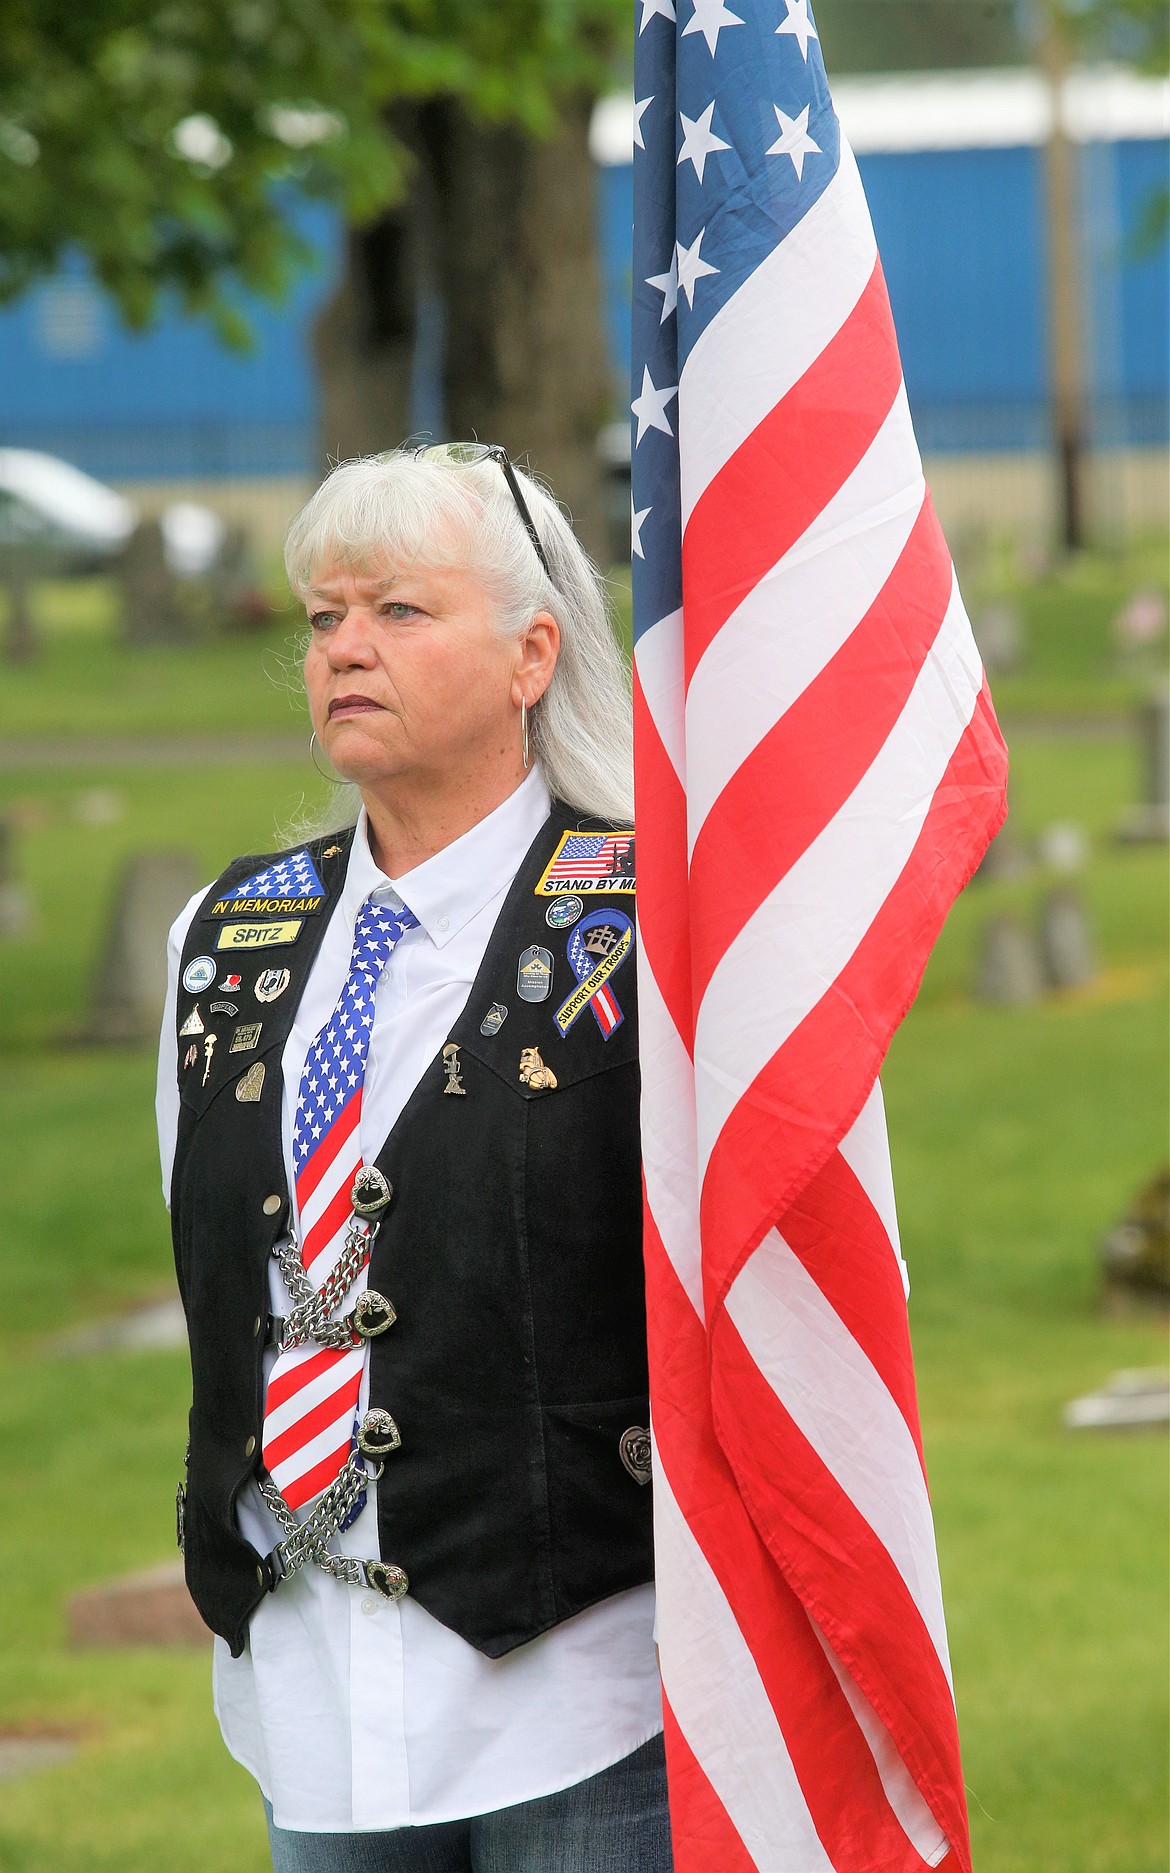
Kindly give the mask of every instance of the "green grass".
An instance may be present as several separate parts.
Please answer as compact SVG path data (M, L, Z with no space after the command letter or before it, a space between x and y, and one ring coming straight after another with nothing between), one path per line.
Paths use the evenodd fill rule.
M976 1009L966 993L984 919L1006 905L1031 918L1049 881L1041 874L972 886L957 905L884 1074L904 1245L913 1276L912 1318L980 1873L1160 1873L1165 1867L1166 1443L1159 1435L1076 1437L1061 1429L1060 1406L1119 1367L1160 1362L1165 1334L1150 1321L1102 1319L1095 1313L1095 1243L1165 1153L1165 861L1162 852L1115 847L1109 831L1138 786L1127 742L1020 738L1013 747L1013 824L1023 841L1053 819L1074 819L1090 833L1093 854L1083 881L1105 967L1093 989L1019 1011ZM0 809L17 813L19 869L32 894L37 928L0 953L0 1417L0 1728L76 1734L83 1747L72 1762L0 1787L0 1873L259 1873L267 1863L256 1791L223 1750L211 1713L205 1652L71 1653L64 1643L63 1601L75 1588L173 1555L173 1495L183 1444L189 1380L181 1354L62 1360L48 1346L60 1328L169 1288L170 1252L152 1131L150 1050L99 1051L56 1044L81 1017L118 864L127 852L160 845L189 851L202 879L237 851L265 848L318 788L309 766L275 765L0 773ZM194 663L181 725L221 726L218 662L242 648L224 644ZM123 817L98 827L78 820L78 797L99 784L120 796Z

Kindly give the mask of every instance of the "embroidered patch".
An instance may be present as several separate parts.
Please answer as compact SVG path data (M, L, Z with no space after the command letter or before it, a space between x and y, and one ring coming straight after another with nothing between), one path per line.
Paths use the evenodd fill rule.
M624 1014L608 980L632 952L635 929L631 919L620 911L598 909L586 915L572 931L567 944L568 958L579 985L555 1012L554 1019L563 1037L587 1006L591 1006L604 1040L608 1040L624 1020Z
M303 928L302 919L255 922L224 924L220 930L216 946L218 951L249 949L259 949L289 945L297 941Z
M631 830L606 834L565 831L550 862L534 888L538 897L553 897L568 893L587 895L610 893L635 894L634 834Z
M274 1002L287 989L291 981L291 972L287 969L268 969L263 971L257 979L254 988L255 999L262 1003Z

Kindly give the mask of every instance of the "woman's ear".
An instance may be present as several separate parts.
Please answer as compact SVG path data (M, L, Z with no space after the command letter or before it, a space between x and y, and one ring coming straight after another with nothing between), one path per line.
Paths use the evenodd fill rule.
M523 700L532 707L546 691L551 681L559 652L560 632L556 619L550 612L541 610L535 614L524 636L518 640L518 652L513 684L513 697L517 708Z

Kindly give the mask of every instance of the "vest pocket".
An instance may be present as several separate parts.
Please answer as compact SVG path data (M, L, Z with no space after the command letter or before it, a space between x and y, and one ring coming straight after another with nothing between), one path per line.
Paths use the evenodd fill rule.
M568 1604L560 1610L561 1618L610 1594L653 1578L651 1490L644 1486L647 1476L649 1401L644 1392L619 1399L545 1408L542 1413L546 1454L550 1527L555 1579Z

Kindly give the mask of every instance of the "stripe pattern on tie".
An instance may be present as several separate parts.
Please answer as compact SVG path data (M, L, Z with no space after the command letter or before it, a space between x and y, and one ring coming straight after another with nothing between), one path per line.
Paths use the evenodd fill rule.
M333 1014L306 1054L292 1134L295 1188L300 1221L300 1260L310 1280L319 1291L338 1261L353 1214L350 1193L362 1161L359 1134L363 1087L378 984L397 942L419 921L407 907L397 912L368 898L357 914L350 968ZM263 1433L263 1459L267 1471L291 1509L301 1508L335 1480L351 1449L366 1343L356 1338L350 1347L329 1347L308 1342L279 1353L268 1382Z

